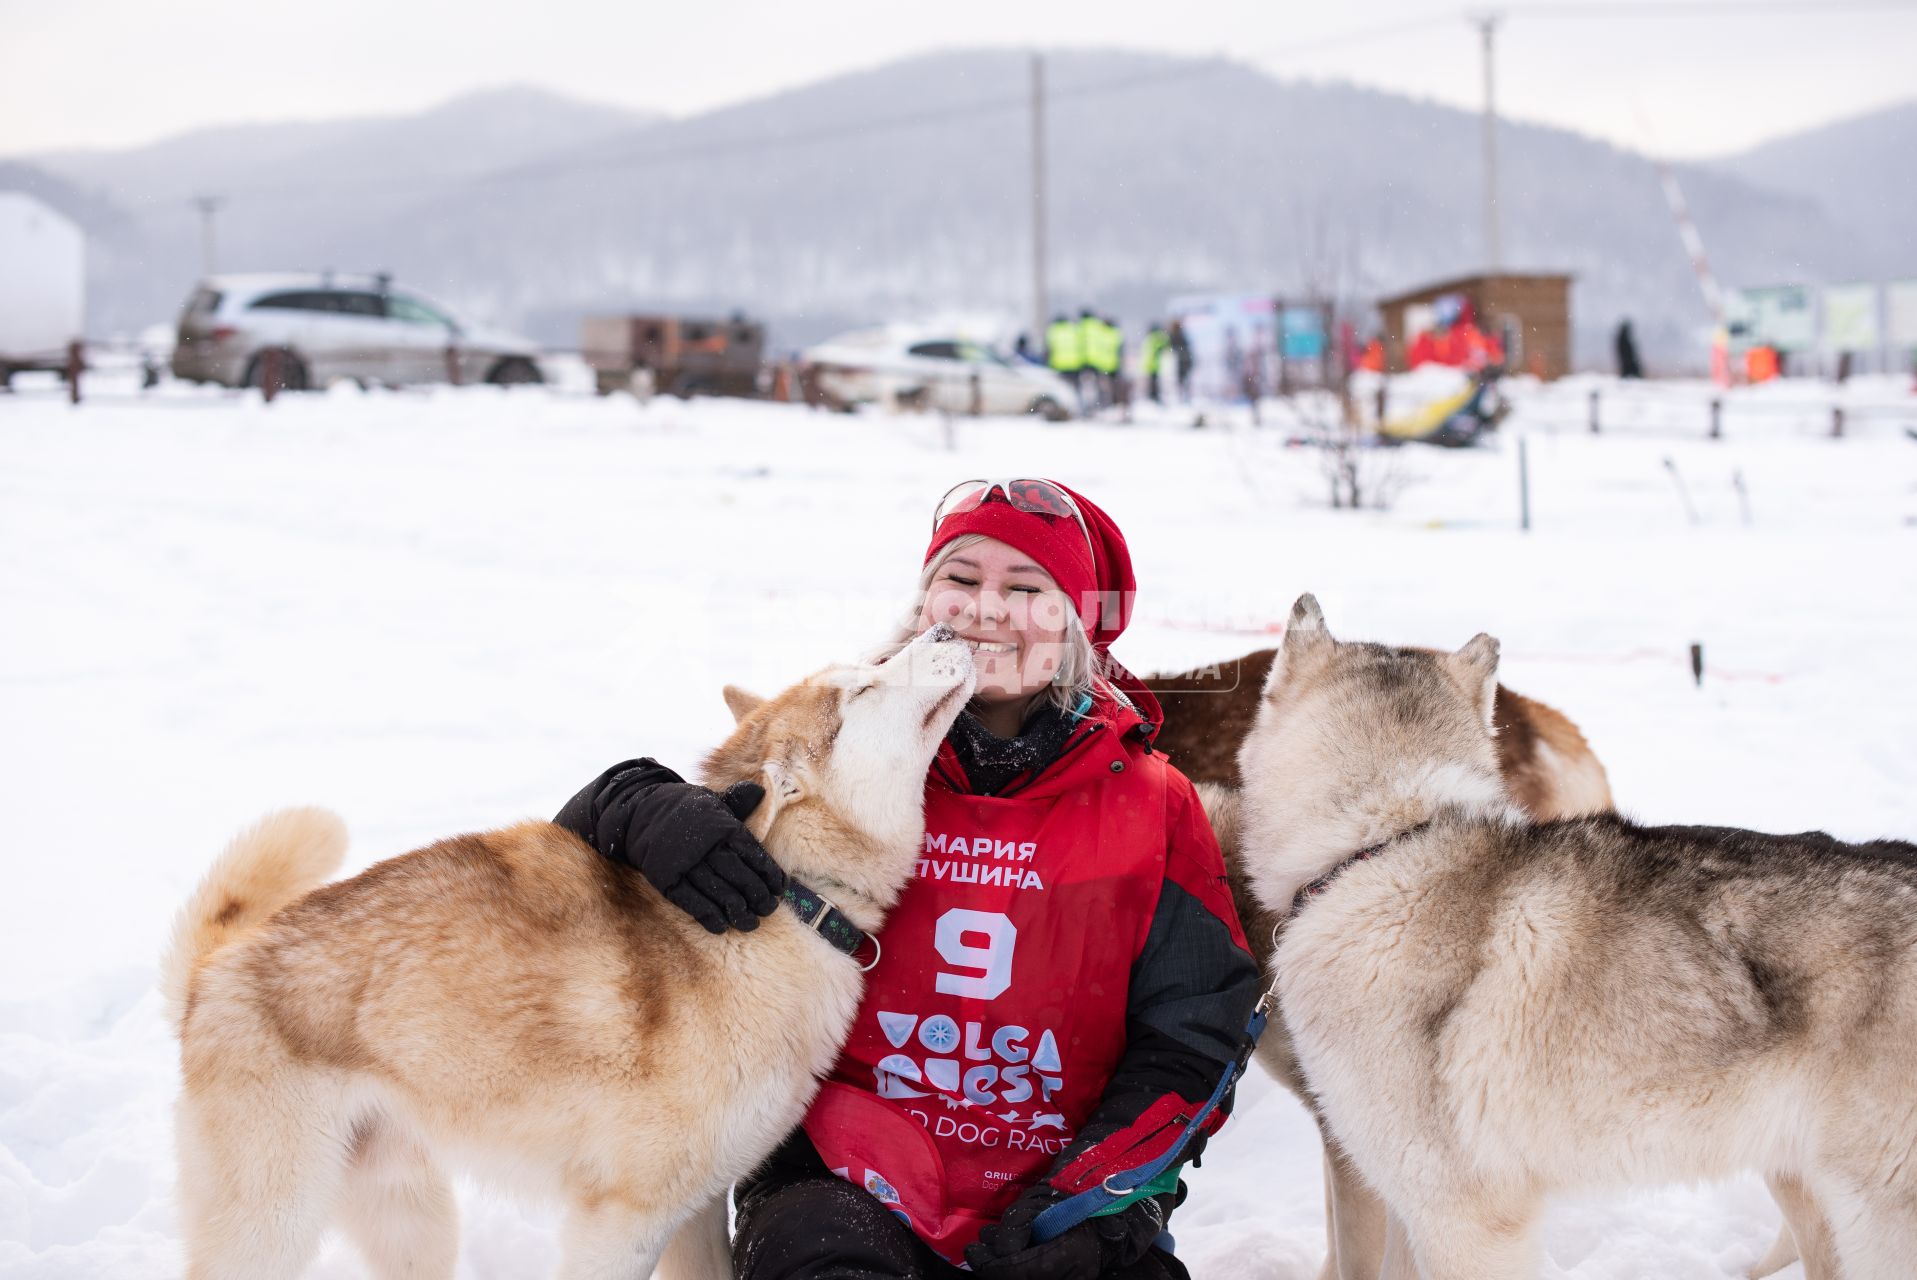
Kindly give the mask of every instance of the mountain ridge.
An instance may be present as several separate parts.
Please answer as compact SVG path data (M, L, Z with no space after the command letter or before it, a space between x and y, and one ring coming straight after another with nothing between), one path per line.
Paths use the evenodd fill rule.
M235 201L219 215L223 268L384 268L486 319L520 325L561 346L574 341L580 312L613 309L748 309L771 319L780 345L797 345L839 326L940 309L988 309L1027 322L1030 310L1028 53L976 50L919 55L680 119L589 117L531 138L508 129L481 163L445 175L395 157L360 161L365 190L326 189L349 157L322 147L275 168L234 159L226 173L235 191L279 171L317 195ZM1050 288L1055 306L1099 305L1138 325L1178 293L1331 290L1357 299L1478 267L1483 253L1478 114L1340 82L1286 80L1229 60L1059 49L1047 55ZM1580 350L1595 360L1618 317L1633 315L1650 360L1695 356L1708 320L1651 162L1629 150L1554 127L1505 120L1500 126L1505 264L1515 269L1570 269ZM1725 284L1877 277L1891 250L1841 220L1813 188L1775 189L1733 164L1675 166ZM184 177L32 158L66 183L105 185L138 212L179 201L101 252L169 269L103 284L98 318L124 328L171 313L197 270L197 224L183 207Z
M1861 231L1889 253L1886 274L1917 275L1917 239L1910 234L1917 217L1917 171L1907 160L1917 146L1917 98L1767 141L1739 153L1707 162L1714 168L1760 186L1815 201L1834 218Z

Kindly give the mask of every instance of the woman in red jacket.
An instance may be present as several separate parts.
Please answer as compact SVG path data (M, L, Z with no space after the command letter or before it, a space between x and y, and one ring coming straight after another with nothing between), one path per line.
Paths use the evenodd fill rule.
M1044 1243L1032 1239L1033 1220L1070 1193L1141 1161L1135 1153L1210 1095L1232 1064L1260 986L1229 895L1220 852L1191 784L1150 745L1161 718L1155 698L1107 653L1129 619L1135 587L1125 540L1103 510L1055 481L1018 479L958 485L936 509L915 616L885 652L938 621L952 625L977 653L978 691L942 745L926 782L926 846L915 877L883 928L883 947L845 1051L801 1129L737 1192L736 1275L753 1280L944 1280L962 1263L995 1280L1184 1280L1185 1271L1166 1249L1165 1219L1184 1193L1175 1167L1125 1200ZM783 879L738 821L759 799L746 784L716 798L648 760L616 766L575 797L558 817L609 856L633 865L710 929L749 928L776 906Z

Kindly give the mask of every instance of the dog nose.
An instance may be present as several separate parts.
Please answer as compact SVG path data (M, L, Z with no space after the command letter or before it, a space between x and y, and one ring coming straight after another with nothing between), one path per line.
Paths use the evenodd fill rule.
M935 624L924 633L923 638L930 643L941 643L951 641L957 638L956 632L948 625L942 622Z

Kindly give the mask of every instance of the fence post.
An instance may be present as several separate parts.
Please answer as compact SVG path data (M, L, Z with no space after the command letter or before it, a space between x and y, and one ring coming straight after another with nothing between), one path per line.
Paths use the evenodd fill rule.
M268 348L261 356L261 382L264 403L271 403L282 388L283 369L282 364L282 352L277 348Z
M1722 401L1720 397L1713 397L1710 403L1710 420L1709 439L1722 439Z
M461 369L458 350L455 344L449 344L444 351L445 367L448 381L452 386L457 387L462 385Z
M1832 439L1840 439L1844 437L1845 411L1841 405L1834 405L1832 409L1831 430L1830 434Z
M979 371L975 368L970 372L970 416L977 417L982 415L983 402L981 376Z
M1589 394L1589 430L1592 435L1600 434L1600 390L1594 387Z
M1518 448L1519 481L1520 489L1520 530L1529 532L1531 525L1528 478L1528 457L1525 437L1520 435L1517 442Z
M82 342L76 340L69 343L65 368L65 376L68 388L70 404L77 405L81 402L81 376L85 369L84 351Z

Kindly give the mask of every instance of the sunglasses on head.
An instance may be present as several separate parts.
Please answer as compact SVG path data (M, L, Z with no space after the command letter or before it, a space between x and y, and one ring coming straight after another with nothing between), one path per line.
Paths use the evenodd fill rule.
M947 517L974 510L988 501L1002 501L1017 510L1054 519L1070 518L1076 521L1096 562L1095 546L1084 517L1070 494L1057 485L1043 479L1023 478L999 480L974 479L961 482L946 493L936 508L933 522L934 532Z

